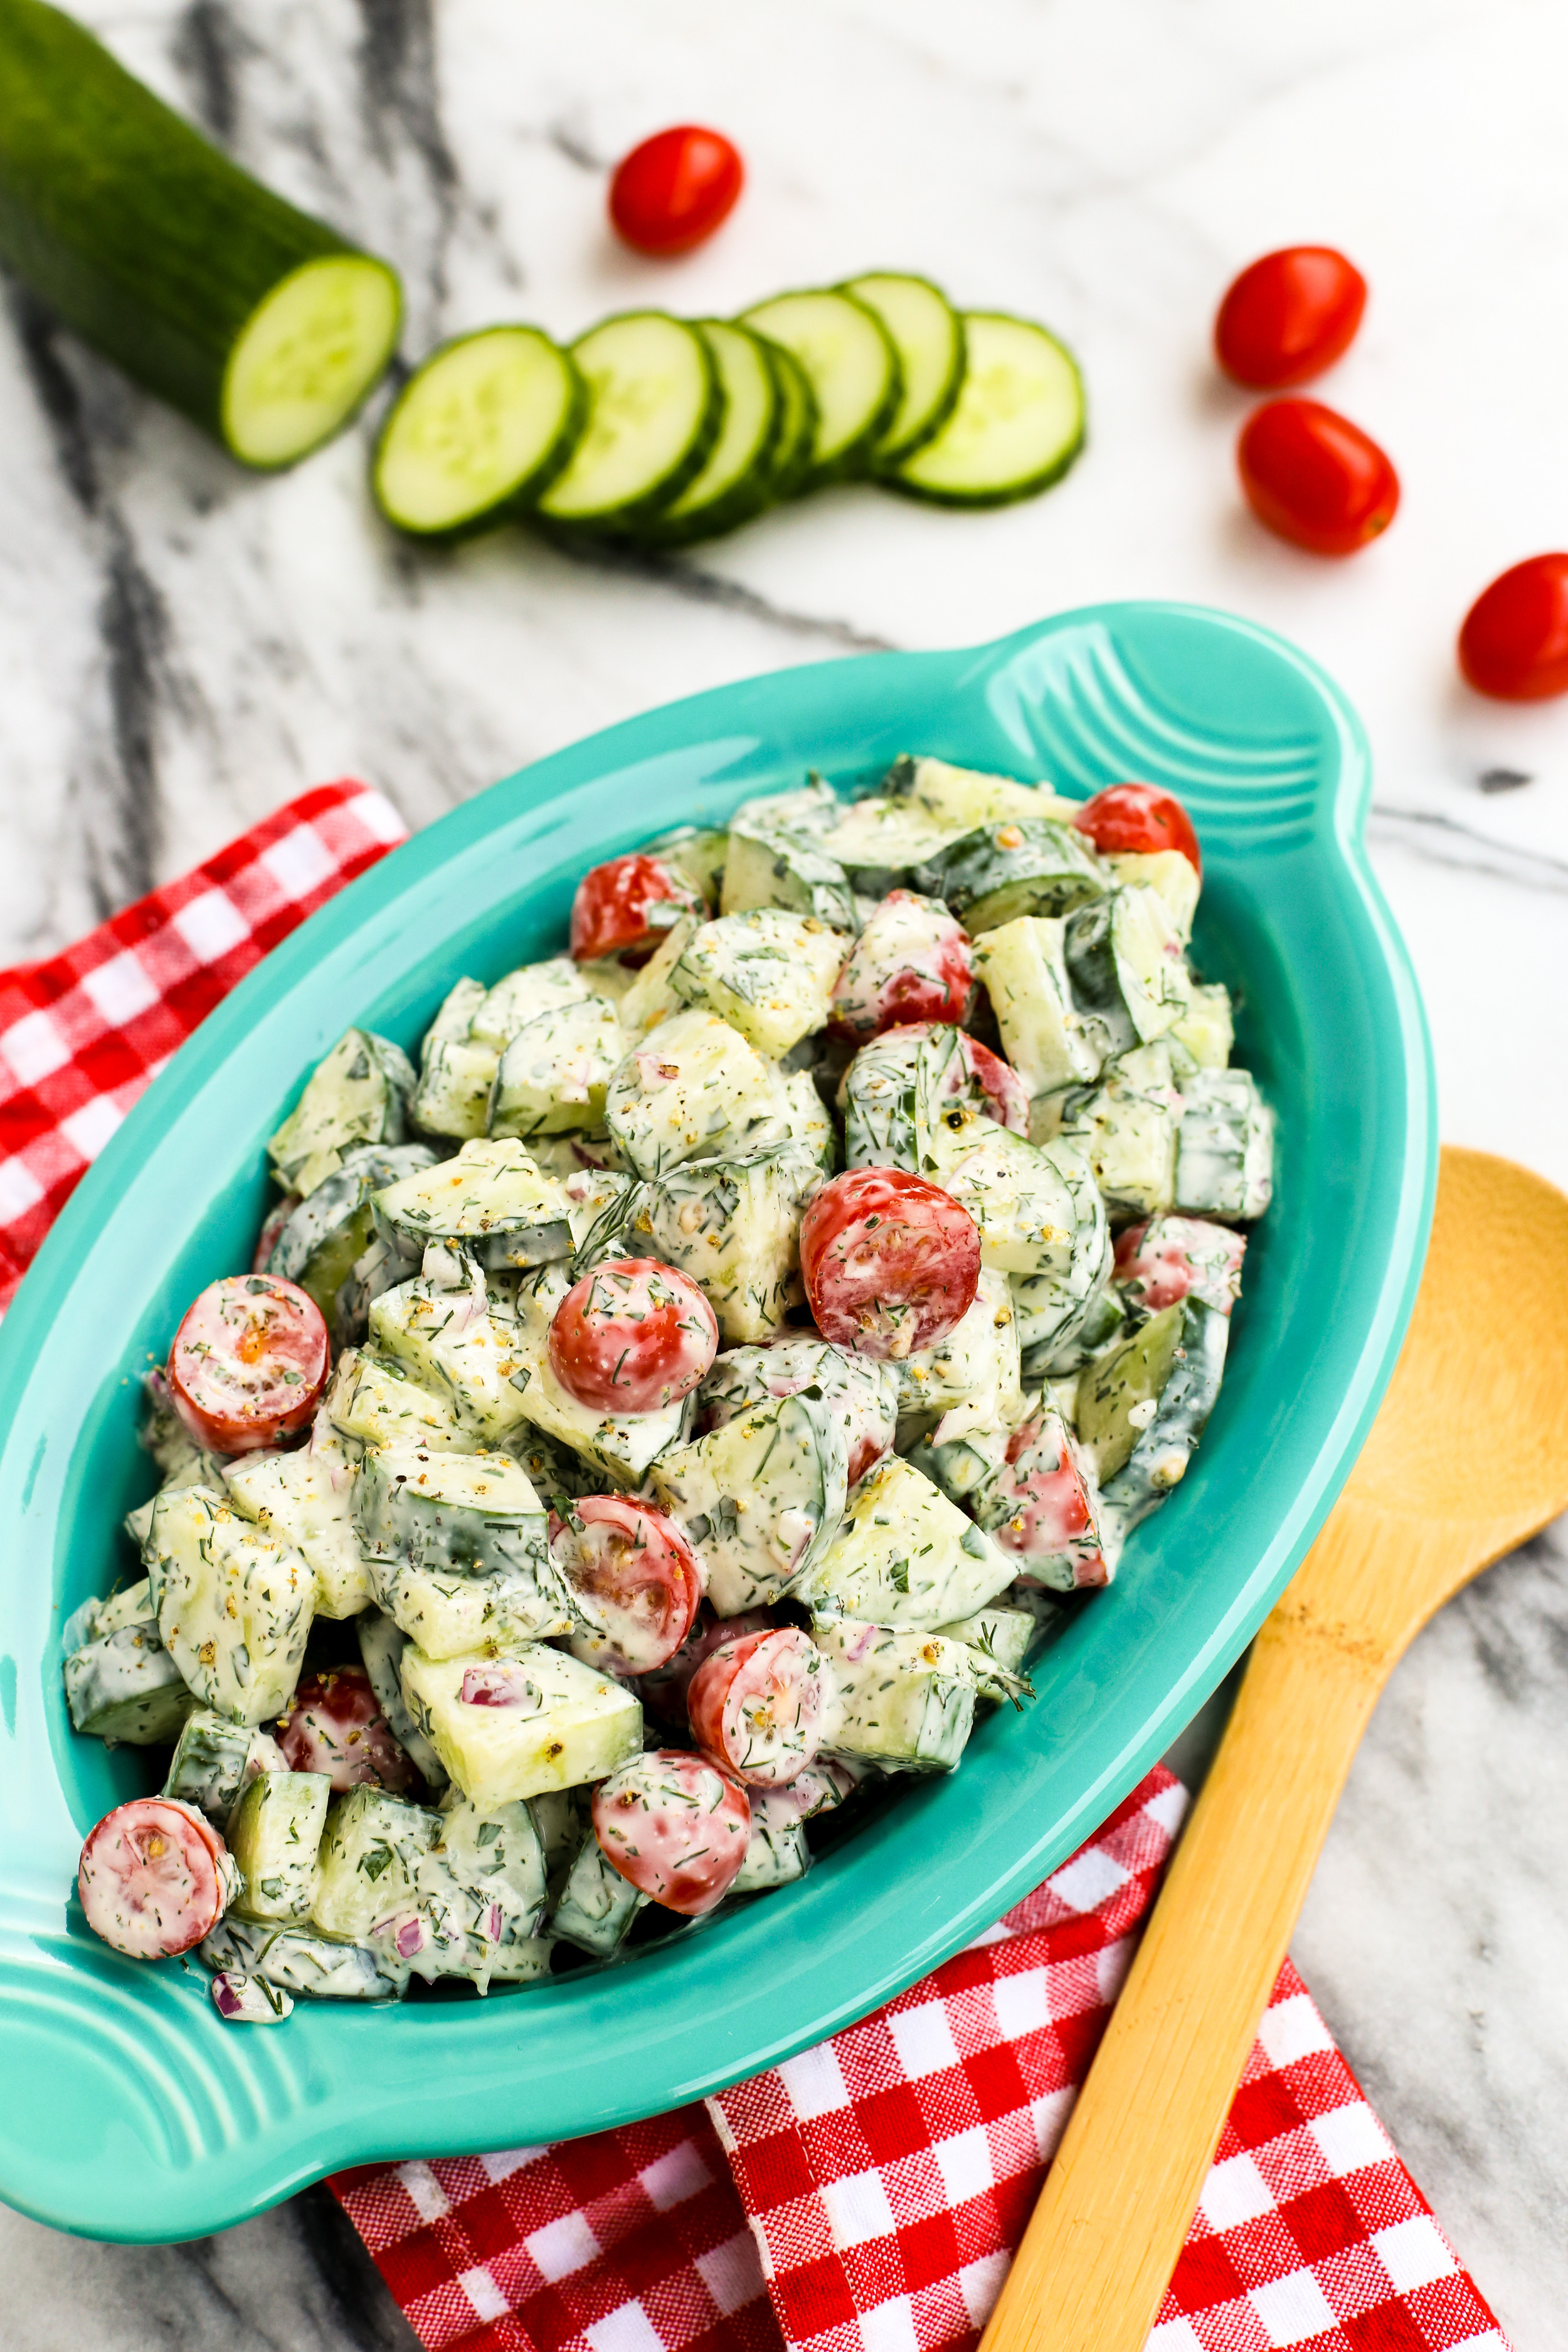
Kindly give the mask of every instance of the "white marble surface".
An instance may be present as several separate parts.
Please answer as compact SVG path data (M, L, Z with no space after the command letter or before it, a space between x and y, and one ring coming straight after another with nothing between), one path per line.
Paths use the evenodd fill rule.
M513 535L435 556L394 546L367 507L364 426L283 480L250 480L52 329L11 289L0 332L0 707L5 712L0 958L39 954L310 782L350 770L375 779L417 824L520 763L647 704L763 668L870 647L972 642L1097 597L1170 594L1236 608L1290 634L1337 675L1366 717L1378 762L1374 859L1421 971L1437 1045L1446 1136L1510 1153L1567 1183L1568 705L1515 711L1477 701L1455 679L1451 641L1469 598L1505 562L1568 540L1562 430L1568 16L1543 0L1322 0L1311 10L1163 0L798 0L785 16L757 0L601 0L572 9L482 0L76 0L127 61L286 190L395 258L409 288L407 350L502 315L565 331L643 299L703 312L873 265L924 268L963 300L1039 314L1079 352L1092 399L1089 453L1051 497L992 517L952 517L846 488L673 563L587 564ZM1496 1570L1416 1644L1374 1720L1300 1927L1297 1957L1416 2174L1522 2352L1560 2346L1568 2269L1568 1559L1560 1533ZM1403 474L1406 505L1388 536L1348 565L1322 563L1264 537L1239 509L1230 452L1247 402L1210 368L1207 325L1226 278L1258 250L1295 237L1343 243L1373 285L1362 340L1321 391L1385 441ZM195 2250L83 2249L0 2215L0 2346L390 2346L402 2324L346 2260L318 2197ZM617 251L602 223L606 163L647 130L694 116L726 127L748 156L749 193L710 249L669 266ZM1508 792L1481 786L1497 769L1530 777Z

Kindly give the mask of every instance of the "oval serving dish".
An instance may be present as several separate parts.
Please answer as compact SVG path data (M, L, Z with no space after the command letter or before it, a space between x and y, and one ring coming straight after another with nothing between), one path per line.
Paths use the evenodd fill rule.
M355 882L271 954L214 1013L137 1106L66 1207L0 1333L0 2197L49 2223L101 2237L165 2242L231 2225L331 2168L384 2156L459 2154L577 2135L693 2099L818 2041L931 1969L1059 1864L1134 1784L1232 1664L1300 1558L1352 1461L1401 1342L1425 1248L1436 1159L1431 1062L1415 981L1361 846L1371 770L1360 726L1336 689L1292 647L1244 621L1182 606L1123 604L1065 614L979 650L861 657L773 674L661 709L541 761L454 812ZM182 1308L207 1279L247 1264L267 1199L264 1143L314 1061L355 1021L414 1046L451 982L556 951L584 869L682 820L721 820L741 799L821 770L844 787L872 781L904 750L1054 783L1075 795L1131 775L1174 789L1198 823L1206 868L1194 961L1238 997L1237 1048L1279 1114L1276 1200L1251 1239L1224 1391L1186 1482L1130 1543L1117 1583L1084 1606L1035 1669L1036 1703L981 1725L956 1775L919 1784L828 1853L802 1884L614 1967L509 1993L367 2009L301 2002L282 2030L237 2031L218 2020L199 1967L126 1961L85 1929L73 1888L80 1838L106 1808L147 1785L143 1756L73 1735L62 1695L60 1631L67 1612L130 1569L118 1520L153 1483L135 1440L140 1370L163 1355Z

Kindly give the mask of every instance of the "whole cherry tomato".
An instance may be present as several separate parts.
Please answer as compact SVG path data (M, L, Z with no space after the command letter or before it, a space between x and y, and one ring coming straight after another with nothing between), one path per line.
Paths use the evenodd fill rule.
M1214 341L1220 365L1236 382L1259 389L1280 390L1309 382L1342 355L1357 331L1366 302L1367 284L1351 262L1335 249L1304 245L1271 252L1244 269L1226 290L1216 317Z
M842 1173L819 1189L806 1211L800 1228L800 1258L805 1286L817 1328L833 1344L898 1362L913 1351L933 1346L955 1328L974 1300L980 1270L980 1236L967 1211L952 1196L918 1175L893 1168L862 1167Z
M1176 853L1185 856L1201 877L1202 862L1196 834L1184 805L1173 794L1150 784L1131 782L1109 786L1087 801L1071 820L1101 855Z
M744 175L741 156L731 142L714 131L688 124L660 131L632 149L616 168L608 194L611 223L624 240L643 253L666 257L688 251L710 236L728 215L741 194Z
M281 1277L252 1275L220 1277L197 1296L178 1328L170 1354L166 1379L175 1410L200 1446L216 1453L231 1454L275 1447L300 1431L310 1421L327 1378L331 1351L325 1322L314 1301L298 1286Z
M558 1381L577 1402L600 1413L626 1416L657 1412L686 1396L710 1370L717 1351L718 1328L713 1307L689 1276L655 1259L611 1259L580 1279L557 1306L548 1334L548 1359Z
M1348 555L1380 534L1393 519L1399 501L1399 483L1393 465L1379 446L1356 425L1320 402L1285 398L1264 405L1247 422L1238 445L1238 466L1247 499L1258 519L1277 534L1318 554Z
M658 948L683 910L704 914L703 900L681 873L654 856L634 852L591 869L579 883L572 908L569 952L578 962L616 956L645 957Z
M1464 621L1458 638L1458 662L1470 687L1492 698L1520 701L1549 698L1568 690L1568 553L1551 552L1524 561L1503 572L1481 593Z

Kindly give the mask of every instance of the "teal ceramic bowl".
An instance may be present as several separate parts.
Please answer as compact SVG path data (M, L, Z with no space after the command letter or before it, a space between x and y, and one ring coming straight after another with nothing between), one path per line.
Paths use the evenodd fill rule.
M868 657L790 670L671 705L539 762L458 810L363 877L283 944L219 1007L140 1103L70 1201L0 1335L0 2196L47 2222L110 2239L179 2240L238 2221L331 2168L379 2157L456 2155L581 2134L692 2099L810 2045L930 1970L1056 1866L1139 1780L1234 1661L1300 1558L1352 1462L1394 1363L1423 1257L1436 1168L1432 1073L1416 986L1361 847L1370 768L1358 722L1332 686L1291 647L1238 619L1178 607L1127 604L1064 615L981 650ZM60 1632L67 1612L130 1568L117 1522L153 1483L135 1442L139 1371L163 1353L184 1305L207 1279L247 1262L267 1196L263 1144L315 1059L354 1021L413 1045L451 982L557 950L582 870L678 820L723 817L743 795L800 781L808 765L850 784L911 749L1088 793L1129 774L1172 786L1195 815L1206 863L1194 960L1238 997L1237 1054L1279 1112L1278 1196L1251 1243L1224 1393L1188 1479L1040 1665L1034 1706L990 1717L953 1777L916 1785L791 1889L619 1967L491 1997L372 2009L302 2004L280 2031L225 2026L196 1966L126 1962L85 1930L73 1891L81 1836L107 1808L146 1785L144 1756L73 1736L62 1697Z

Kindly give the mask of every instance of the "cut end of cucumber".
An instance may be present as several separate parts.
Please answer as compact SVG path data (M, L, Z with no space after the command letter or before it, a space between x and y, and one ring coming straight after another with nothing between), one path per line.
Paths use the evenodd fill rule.
M883 478L890 487L935 503L973 507L1005 504L1045 489L1064 474L1082 448L1085 434L1085 404L1081 379L1070 353L1046 330L1027 320L994 313L965 313L967 369L956 407L934 438Z
M310 260L287 277L268 294L247 321L230 354L224 378L221 408L224 439L235 457L254 467L273 468L295 462L334 435L348 420L384 371L395 347L401 319L401 288L391 268L366 256L344 253Z
M502 326L462 338L432 354L407 383L387 417L377 449L374 476L375 500L389 521L401 530L423 535L454 532L528 501L546 487L568 460L586 409L586 390L574 362L541 330Z

